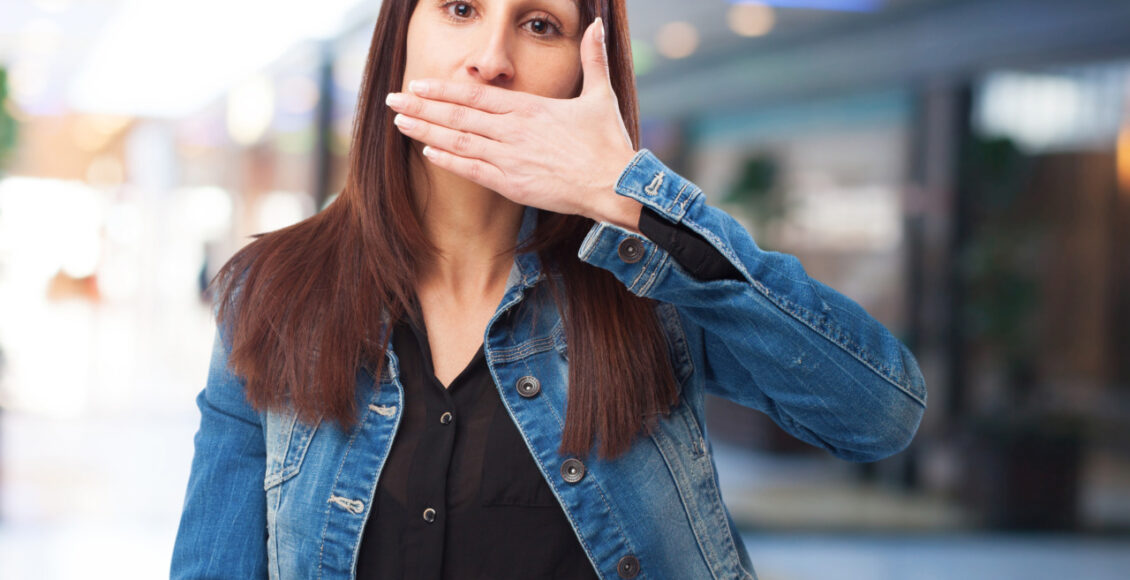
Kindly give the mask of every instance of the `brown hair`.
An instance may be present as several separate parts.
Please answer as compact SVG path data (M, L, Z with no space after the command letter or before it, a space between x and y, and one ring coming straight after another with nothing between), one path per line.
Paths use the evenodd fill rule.
M388 324L412 312L416 266L429 258L432 251L412 205L408 169L411 155L417 155L391 121L393 115L384 105L384 94L400 90L404 71L407 28L417 0L386 0L382 5L373 35L359 98L346 184L337 199L320 213L294 225L256 237L223 267L214 281L220 287L219 319L231 335L230 367L245 380L248 399L257 410L290 406L304 422L325 417L348 427L357 420L356 373L363 363L381 373L388 344ZM555 301L563 315L570 358L568 401L561 453L585 456L598 439L600 457L614 457L624 452L641 429L649 431L657 414L668 412L678 397L665 342L651 301L633 295L611 273L581 262L576 256L581 240L594 223L584 217L540 211L537 227L529 243L516 251L537 251L544 267L561 274L565 290ZM580 1L582 22L590 22L599 14L604 18L610 75L633 146L638 147L638 113L624 0Z

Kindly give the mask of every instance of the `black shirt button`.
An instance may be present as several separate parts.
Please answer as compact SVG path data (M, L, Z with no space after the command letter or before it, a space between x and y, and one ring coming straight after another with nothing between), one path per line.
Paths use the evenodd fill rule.
M447 425L451 423L453 419L453 414L450 412L444 412L440 418L440 424Z
M525 376L517 380L516 389L520 395L525 398L531 398L537 395L540 391L540 383L534 376Z
M563 478L567 483L574 484L578 482L584 477L585 471L585 466L579 459L571 458L564 461L561 467L561 474Z
M429 507L424 510L422 516L425 522L430 523L434 522L436 518L436 510Z
M621 260L627 263L634 263L639 261L643 256L644 251L643 244L638 238L632 237L628 237L621 241L618 247L618 254Z
M621 578L629 579L637 576L639 572L640 568L638 559L633 555L628 555L623 557L618 561L617 568L617 572Z

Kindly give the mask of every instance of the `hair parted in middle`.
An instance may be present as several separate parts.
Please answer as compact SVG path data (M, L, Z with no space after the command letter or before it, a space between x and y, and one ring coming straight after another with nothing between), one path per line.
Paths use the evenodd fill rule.
M355 424L358 414L356 375L363 364L379 375L386 362L389 324L413 312L417 268L434 254L413 204L409 170L411 156L419 155L392 122L393 115L384 104L384 95L400 91L405 68L407 29L417 0L384 0L374 29L357 106L345 186L335 201L318 214L286 228L260 235L225 264L213 281L219 288L219 321L231 343L228 364L245 381L248 399L257 410L291 408L303 422L330 419L344 428ZM678 401L678 390L653 301L633 295L611 273L578 260L577 249L594 222L585 217L541 211L531 240L516 251L537 253L544 269L550 269L564 281L563 292L553 292L563 318L569 355L567 410L560 453L585 457L597 442L600 457L611 458L620 455ZM639 148L638 108L624 0L579 0L581 22L590 23L599 15L605 22L609 74L632 145Z

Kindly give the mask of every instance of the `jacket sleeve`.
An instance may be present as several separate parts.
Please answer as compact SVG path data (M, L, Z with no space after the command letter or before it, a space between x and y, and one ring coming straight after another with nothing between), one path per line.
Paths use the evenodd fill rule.
M701 280L689 274L664 250L645 237L604 222L593 225L578 251L579 259L612 272L634 294L674 305L687 332L699 336L703 347L698 360L706 391L766 413L790 434L850 461L873 461L898 452L910 444L926 406L926 388L917 363L907 348L858 304L807 275L795 256L761 250L743 227L724 211L707 205L701 190L662 164L649 150L641 150L621 175L616 193L635 199L670 222L683 225L704 238L742 274L742 280Z
M196 399L201 415L200 427L195 436L195 450L183 509L173 553L170 578L174 579L267 578L267 552L266 500L263 485L265 470L265 444L259 416L246 401L243 381L230 371L227 364L228 348L217 330L206 386Z

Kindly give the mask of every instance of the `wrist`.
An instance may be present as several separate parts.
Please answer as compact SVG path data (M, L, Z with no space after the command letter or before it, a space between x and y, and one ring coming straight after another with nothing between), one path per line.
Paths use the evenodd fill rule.
M625 159L614 166L619 168L609 184L600 188L597 194L593 196L593 203L587 217L596 221L609 223L638 234L638 225L643 206L640 202L617 193L615 187L623 173L635 157L638 152L630 151L625 154Z
M604 197L601 209L591 218L597 221L609 223L637 234L641 233L638 227L643 205L636 200L619 195L613 191L608 191Z

